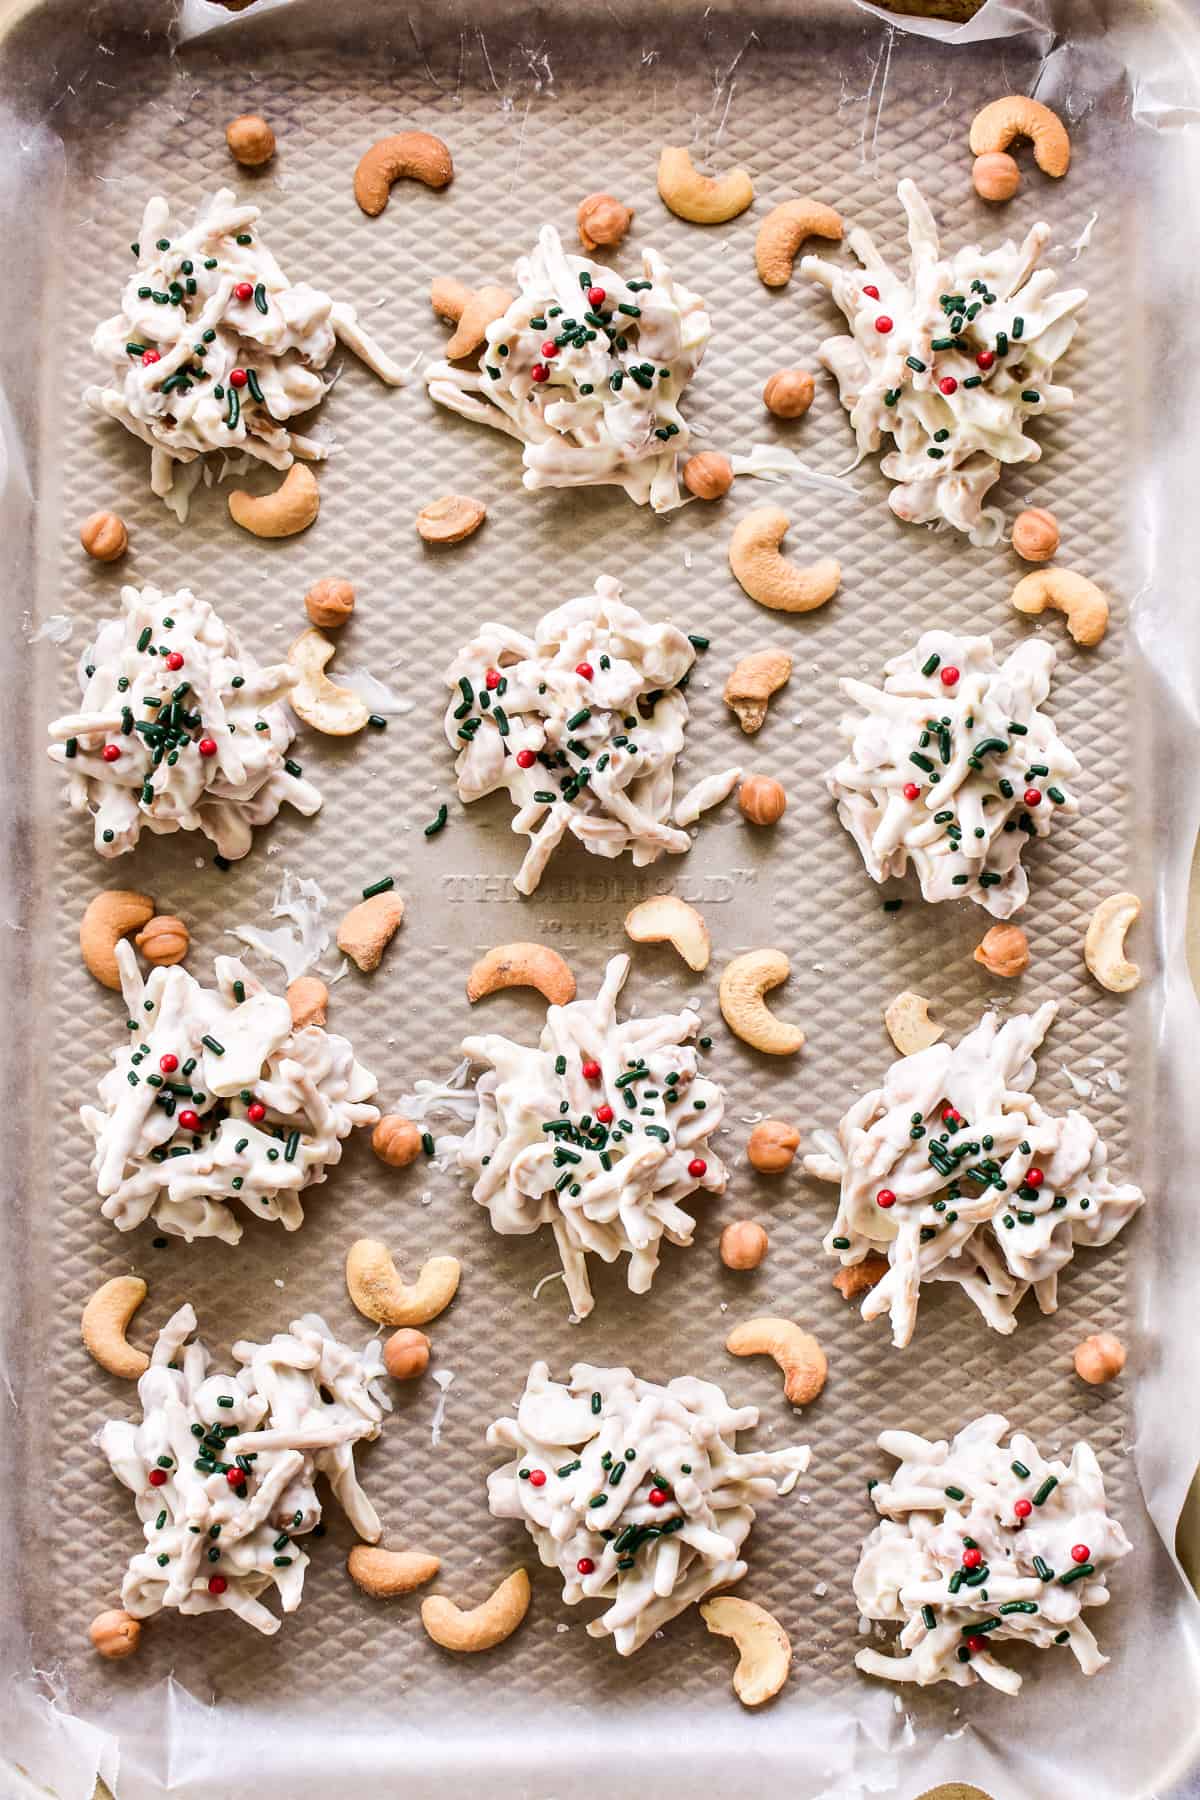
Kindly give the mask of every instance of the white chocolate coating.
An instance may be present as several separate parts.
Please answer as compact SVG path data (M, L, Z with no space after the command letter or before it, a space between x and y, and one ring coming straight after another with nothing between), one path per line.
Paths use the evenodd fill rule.
M205 988L181 965L154 968L143 983L132 947L123 939L116 947L130 1029L98 1087L100 1106L84 1105L79 1116L96 1141L92 1162L104 1216L127 1232L151 1216L161 1231L191 1239L215 1236L232 1245L243 1233L233 1208L239 1201L252 1215L295 1230L303 1223L302 1190L327 1179L326 1170L341 1158L341 1141L357 1126L375 1124L381 1113L369 1101L378 1088L374 1075L356 1061L348 1040L313 1024L297 1031L286 999L270 994L236 957L215 958L216 988ZM183 1129L178 1119L189 1108L197 1114L198 1127ZM248 1115L249 1107L263 1105L266 1115L255 1123ZM173 1071L160 1073L163 1055L177 1059Z
M1042 1649L1068 1644L1086 1676L1108 1663L1080 1614L1108 1601L1107 1568L1133 1548L1120 1525L1108 1515L1103 1478L1095 1454L1086 1442L1076 1443L1069 1465L1042 1457L1032 1439L1018 1432L1002 1447L1009 1421L992 1413L969 1423L950 1444L895 1430L880 1433L878 1446L901 1464L890 1479L872 1486L871 1497L883 1520L866 1539L853 1582L859 1609L870 1620L905 1621L898 1638L902 1656L864 1648L854 1658L861 1671L897 1682L973 1684L980 1680L1009 1695L1020 1691L1022 1675L992 1653L1007 1638ZM968 1648L972 1637L985 1647Z
M898 518L919 523L944 520L980 546L997 541L1003 514L982 504L1005 465L1039 461L1042 447L1025 432L1029 418L1070 407L1072 391L1053 382L1054 367L1071 343L1087 293L1081 288L1056 291L1056 274L1035 268L1051 236L1049 225L1036 223L1019 247L1010 240L990 252L974 244L943 257L931 211L911 179L903 179L897 193L908 219L910 270L906 278L892 272L866 231L852 229L846 242L862 266L861 274L808 254L800 270L828 290L846 318L851 333L826 339L817 358L834 375L862 454L877 451L886 433L896 446L880 462L881 472L896 484L888 503ZM875 328L881 317L893 321L890 332ZM941 382L956 383L948 395Z
M620 1655L632 1655L659 1627L714 1590L740 1580L748 1568L739 1553L755 1519L755 1501L788 1493L811 1459L808 1446L738 1454L735 1434L758 1425L756 1407L732 1408L719 1386L691 1377L676 1378L664 1386L638 1379L629 1369L574 1364L567 1384L552 1382L545 1362L532 1364L515 1419L498 1419L488 1430L488 1444L514 1452L511 1460L488 1476L489 1509L497 1517L523 1519L545 1566L561 1570L565 1602L602 1599L608 1609L586 1625L589 1636L611 1636Z
M360 327L353 307L303 283L291 284L256 229L260 211L222 187L203 205L190 229L172 228L167 200L150 198L142 220L135 266L124 285L120 312L96 326L92 347L110 366L105 385L88 387L83 397L92 410L117 420L151 447L151 487L185 521L192 481L176 482L177 468L211 452L243 453L283 471L298 457L321 460L329 453L322 443L288 429L284 422L319 405L330 384L322 374L340 340L390 385L401 385L405 376ZM237 367L254 377L262 398L255 398L252 385L230 386L229 375ZM143 363L143 352L158 353L158 361ZM247 284L252 294L240 299L235 290Z
M672 823L675 760L682 750L689 709L682 685L697 657L690 640L671 623L652 623L620 600L621 583L601 575L592 594L568 601L542 617L532 637L505 625L486 622L456 656L444 677L451 690L443 727L456 756L458 795L466 803L506 789L516 809L511 829L531 841L513 885L526 896L536 889L554 848L570 833L592 854L613 858L630 848L636 867L691 849L691 840L682 826L726 797L738 775L729 769L686 795L683 820ZM516 759L524 753L537 759L526 769ZM581 664L593 671L586 677L576 672ZM500 682L488 689L489 670Z
M320 1317L306 1314L265 1344L238 1342L232 1351L241 1368L235 1377L209 1372L210 1355L200 1342L186 1343L197 1324L193 1308L186 1304L164 1325L138 1387L143 1420L111 1419L95 1439L118 1478L135 1496L146 1547L132 1556L122 1587L122 1605L138 1619L171 1607L188 1614L230 1609L265 1635L276 1633L281 1621L258 1598L274 1585L286 1615L299 1606L308 1556L294 1540L319 1525L322 1510L314 1479L324 1474L358 1536L373 1543L381 1536L380 1521L356 1478L354 1446L377 1438L390 1400L380 1380L384 1372L379 1341L371 1338L360 1354L335 1340ZM245 1481L231 1486L226 1474L241 1466ZM151 1486L151 1472L167 1478Z
M682 1204L700 1189L717 1196L726 1188L726 1169L705 1141L723 1121L722 1090L699 1071L697 1050L686 1042L700 1027L695 1011L617 1020L616 1003L629 971L630 958L621 954L610 960L597 998L549 1008L538 1046L525 1046L493 1033L465 1038L463 1054L487 1067L477 1080L478 1114L458 1148L458 1165L474 1177L473 1198L488 1209L493 1227L503 1235L530 1234L547 1222L552 1225L572 1308L582 1318L594 1307L585 1258L589 1252L610 1263L629 1254L628 1289L647 1293L658 1265L661 1241L690 1246L695 1223ZM611 1106L614 1117L607 1125L595 1120L597 1106ZM589 1081L582 1072L585 1061L599 1064L600 1075ZM688 1173L693 1160L703 1165L700 1174Z
M1073 1108L1060 1120L1045 1112L1030 1092L1037 1073L1035 1055L1056 1013L1056 1004L1048 1001L1034 1013L1015 1016L1002 1025L991 1012L955 1046L943 1042L892 1063L881 1086L852 1103L835 1134L814 1132L817 1153L804 1158L806 1172L840 1184L837 1214L823 1247L845 1267L860 1263L870 1251L886 1254L890 1269L862 1300L864 1320L890 1313L895 1347L908 1345L915 1326L922 1282L957 1281L991 1327L1004 1335L1016 1330L1018 1306L1031 1285L1043 1314L1056 1311L1058 1272L1071 1261L1076 1244L1097 1248L1110 1242L1145 1201L1139 1187L1109 1180L1106 1149L1090 1120ZM879 1193L895 1195L893 1204L879 1205Z
M1028 638L998 663L991 640L933 629L886 665L882 689L852 677L840 680L841 691L862 710L843 716L838 728L848 752L825 777L840 819L857 843L870 876L878 883L904 875L910 858L926 902L969 898L997 919L1008 919L1025 904L1030 886L1020 858L1028 838L1048 836L1058 815L1077 815L1079 805L1068 785L1080 766L1041 707L1048 695L1056 657L1051 643ZM960 678L947 687L941 674L955 669ZM904 794L906 785L920 789L912 799Z
M654 249L643 250L641 278L627 280L605 265L567 253L553 227L542 226L534 250L514 265L518 296L503 317L489 326L476 366L462 369L442 359L427 366L425 377L432 399L464 416L508 433L523 443L524 485L530 488L617 484L636 502L661 513L682 503L677 468L689 441L689 429L678 408L684 391L700 362L712 331L701 297L676 282L663 258ZM594 286L605 290L599 312L589 304L586 289ZM534 368L548 371L540 382Z
M251 849L254 828L272 820L286 801L308 817L322 805L319 790L284 767L295 732L281 703L300 677L287 662L260 667L207 601L197 599L187 588L166 596L155 587L121 589L122 617L107 621L79 663L80 710L51 722L49 756L68 773L67 800L73 810L93 815L95 850L107 859L134 849L144 828L155 834L199 830L230 860L238 860ZM172 671L166 664L168 655L182 655L182 666ZM120 752L112 762L104 759L106 745ZM200 752L201 742L216 744L212 755Z

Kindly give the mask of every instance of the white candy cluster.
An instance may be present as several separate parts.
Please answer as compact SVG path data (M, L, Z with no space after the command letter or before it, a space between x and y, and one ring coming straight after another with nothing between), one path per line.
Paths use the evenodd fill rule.
M186 1238L213 1237L237 1244L243 1229L232 1208L239 1202L254 1216L296 1230L303 1221L300 1193L327 1178L327 1169L341 1158L341 1142L355 1127L377 1123L381 1113L369 1102L378 1089L375 1077L356 1060L348 1040L313 1024L296 1030L287 1000L269 993L236 957L217 957L215 988L205 988L180 965L154 968L144 983L132 947L123 939L116 945L129 1030L98 1090L100 1106L82 1106L79 1116L96 1141L92 1165L105 1216L126 1232L152 1216L159 1230Z
M913 1335L923 1282L956 1281L993 1329L1007 1335L1017 1328L1017 1307L1031 1286L1043 1313L1056 1311L1058 1272L1070 1262L1077 1244L1095 1248L1110 1242L1144 1202L1144 1193L1132 1184L1115 1185L1108 1176L1107 1151L1090 1120L1073 1108L1060 1120L1045 1111L1030 1092L1037 1073L1035 1055L1058 1009L1049 1001L1032 1014L1016 1015L1001 1026L992 1012L955 1046L940 1042L891 1064L881 1086L855 1101L840 1121L836 1134L814 1133L818 1153L804 1158L807 1172L840 1185L837 1215L823 1245L845 1267L861 1263L870 1252L887 1254L889 1270L863 1299L862 1317L890 1316L895 1347L905 1347Z
M282 702L300 677L286 661L261 668L207 602L184 589L167 596L154 587L121 589L122 615L106 622L79 665L81 708L50 723L50 757L69 774L67 798L73 810L92 814L96 852L109 859L134 849L144 828L155 834L200 830L227 860L240 859L251 849L254 828L272 820L285 802L310 816L322 805L319 791L289 766L288 749L295 734Z
M122 1585L122 1605L138 1619L170 1607L191 1614L230 1609L263 1634L275 1634L281 1621L258 1597L274 1585L286 1615L298 1608L309 1558L296 1541L320 1524L322 1509L314 1481L323 1474L359 1537L373 1543L381 1536L380 1519L357 1481L355 1445L376 1439L391 1401L379 1381L384 1372L379 1342L370 1339L361 1354L336 1341L321 1317L306 1314L265 1344L237 1342L232 1355L241 1366L235 1377L210 1372L210 1354L200 1342L186 1342L197 1327L194 1310L186 1304L164 1325L138 1387L142 1421L108 1420L96 1440L118 1479L134 1494L146 1546L132 1557Z
M360 327L354 308L304 283L291 284L256 229L260 211L223 187L202 207L190 229L172 228L167 200L156 196L147 202L135 251L136 265L124 285L120 312L96 326L92 347L110 366L106 384L85 389L84 399L93 410L117 420L151 447L151 488L184 520L205 452L248 456L282 471L296 459L321 460L329 453L326 444L289 429L285 422L319 405L331 382L322 374L340 340L390 385L401 385L405 376ZM177 480L178 465L195 465L190 478Z
M670 623L653 624L620 600L621 583L602 575L593 593L567 602L542 617L532 637L506 625L486 622L459 652L444 677L452 692L445 715L446 738L455 751L458 794L465 803L505 789L517 809L511 828L531 841L513 885L524 895L536 890L553 850L569 833L593 854L613 858L630 848L637 867L691 849L691 840L682 826L727 796L741 774L737 767L707 779L674 805L674 764L683 747L689 708L682 685L697 655L688 638Z
M882 689L851 677L840 680L841 691L861 710L843 717L838 730L849 750L825 778L842 822L857 843L870 876L878 883L903 875L911 858L925 901L969 898L999 920L1011 917L1028 899L1029 883L1020 859L1027 840L1048 836L1054 819L1080 810L1067 783L1080 771L1078 762L1040 707L1047 697L1056 658L1051 643L1029 638L998 662L990 639L934 630L886 664Z
M543 225L532 253L517 260L514 273L520 293L503 317L490 325L476 366L466 370L441 359L424 372L432 399L464 416L508 433L523 443L524 486L531 488L619 484L634 501L662 513L682 503L677 471L690 434L679 408L683 392L702 359L712 324L700 297L675 281L664 259L652 249L643 251L641 278L626 280L611 269L565 252L554 228Z
M862 454L877 451L886 433L896 446L880 462L881 471L896 484L888 503L899 518L917 523L944 520L978 544L994 543L1002 531L1002 513L982 504L1005 465L1039 461L1042 447L1025 433L1028 419L1071 406L1072 390L1053 383L1054 367L1071 343L1087 293L1081 288L1057 291L1054 272L1034 270L1051 236L1049 225L1036 223L1019 247L1010 240L992 251L971 244L943 257L931 211L911 179L903 179L897 193L908 219L911 271L903 278L890 269L867 232L855 228L847 240L863 271L848 270L808 254L800 270L828 290L845 316L851 332L825 340L817 357L834 375Z
M690 1246L695 1222L682 1206L698 1190L720 1195L726 1186L726 1169L705 1142L724 1118L722 1089L700 1073L697 1050L685 1041L697 1033L700 1017L692 1011L617 1020L616 1004L631 965L628 955L611 959L596 999L550 1006L539 1043L529 1047L493 1033L465 1038L462 1051L475 1063L488 1065L475 1084L479 1107L473 1126L458 1146L458 1164L473 1176L473 1197L488 1210L493 1228L502 1235L530 1234L548 1222L553 1229L571 1305L580 1318L594 1307L585 1258L591 1252L609 1264L629 1254L628 1287L634 1293L648 1292L658 1265L661 1241Z
M1092 1675L1107 1663L1081 1613L1108 1601L1107 1569L1133 1548L1119 1523L1108 1516L1103 1476L1089 1444L1076 1443L1070 1463L1043 1459L1032 1439L1018 1432L1003 1446L1009 1423L993 1413L968 1424L950 1444L899 1431L883 1431L877 1444L901 1464L889 1481L874 1483L870 1495L883 1520L865 1541L853 1583L860 1612L871 1621L904 1621L897 1656L866 1647L855 1655L859 1670L885 1679L925 1686L946 1680L965 1687L981 1680L1007 1694L1017 1694L1023 1678L994 1654L998 1643L1013 1639L1040 1649L1069 1645L1085 1675Z
M489 1507L494 1517L523 1519L544 1565L562 1572L566 1603L602 1599L608 1608L586 1625L589 1636L611 1636L620 1655L634 1654L658 1628L712 1591L740 1580L748 1570L739 1553L755 1519L755 1502L789 1492L811 1459L808 1446L739 1454L735 1434L758 1425L756 1407L732 1408L720 1387L688 1376L663 1385L638 1379L629 1369L573 1364L567 1384L553 1382L543 1361L532 1364L515 1420L502 1418L489 1427L488 1444L513 1452L511 1460L488 1476Z

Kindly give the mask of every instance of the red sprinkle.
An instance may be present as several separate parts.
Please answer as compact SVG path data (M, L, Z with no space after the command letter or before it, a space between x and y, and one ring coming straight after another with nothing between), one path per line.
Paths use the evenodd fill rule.
M1045 1177L1044 1173L1040 1168L1032 1167L1026 1171L1025 1180L1027 1184L1035 1188L1039 1187L1044 1183Z
M121 752L119 745L108 743L103 748L101 754L104 761L111 763L119 759Z
M985 370L990 369L993 365L995 361L995 353L990 350L983 350L976 355L976 362L978 367Z
M499 684L501 677L499 671L493 668L489 668L485 674L485 685L490 690L494 690Z
M530 372L532 381L537 384L545 383L549 378L550 371L543 363L535 363L532 367Z
M600 1064L592 1060L584 1060L581 1071L585 1080L596 1081L600 1079L602 1071Z
M693 1178L698 1179L704 1176L707 1171L707 1164L705 1160L701 1158L693 1158L688 1165L688 1174Z
M235 367L229 373L228 380L230 385L239 389L246 386L248 378L245 368Z
M227 1587L227 1581L223 1576L215 1575L208 1580L208 1588L209 1592L215 1595L219 1595L225 1592Z
M919 797L920 789L917 784L911 782L904 784L903 793L904 797L910 801L914 801Z
M555 358L559 352L559 346L552 340L546 340L541 347L541 355L548 360Z
M961 1116L954 1107L948 1106L943 1111L941 1115L942 1123L951 1123L962 1124Z
M887 315L881 314L875 319L875 328L878 333L886 335L892 331L893 327L893 321L891 317Z
M958 384L957 380L951 376L947 376L940 379L939 384L939 388L942 394L949 396L954 394L957 390Z
M540 1469L534 1469L530 1471L529 1480L531 1486L537 1488L544 1486L547 1478L544 1470Z
M246 1481L246 1474L241 1468L236 1466L228 1469L226 1473L226 1480L231 1487L236 1488L243 1486Z
M243 281L235 285L233 292L235 297L242 302L249 301L253 295L253 287L251 283Z
M516 761L519 767L527 769L533 766L537 760L536 753L529 749L522 749L516 753Z
M594 675L594 670L591 664L586 662L582 662L576 666L575 672L582 678L586 680L591 680Z
M1041 791L1031 787L1025 790L1023 797L1024 803L1027 807L1035 807L1041 804L1042 796Z
M874 284L869 284L864 286L862 291L864 295L877 301L880 297L879 289Z
M217 754L218 747L216 741L208 736L199 740L197 747L199 754L204 757L211 757Z
M577 1572L582 1575L588 1575L594 1572L595 1564L591 1558L585 1556L580 1558L577 1563Z
M266 1108L264 1104L258 1101L253 1101L247 1107L247 1119L255 1124L260 1122L266 1117Z
M160 354L157 350L149 349L144 352L141 358L142 366L148 366L157 363L161 358Z
M587 291L587 298L590 305L594 308L600 307L606 299L606 290L599 286L590 286Z
M611 1106L606 1103L595 1107L595 1117L597 1121L603 1124L607 1124L611 1123L614 1117L614 1112Z
M887 1188L880 1189L876 1196L877 1204L882 1208L887 1209L893 1206L896 1200L896 1196L894 1192Z
M1020 1520L1029 1517L1033 1511L1032 1502L1027 1498L1020 1498L1014 1504L1014 1512Z
M1084 1544L1077 1544L1072 1547L1070 1552L1072 1560L1079 1565L1085 1563L1089 1560L1090 1554L1090 1550L1088 1546Z
M186 1108L178 1113L178 1125L183 1131L196 1132L200 1127L200 1118L194 1109Z
M952 665L945 665L940 672L940 679L943 685L949 688L956 685L960 678L960 672L958 668Z
M971 1652L975 1654L980 1653L987 1649L986 1641L982 1636L976 1635L972 1635L966 1639L966 1648Z
M149 1484L153 1487L159 1487L165 1484L168 1478L167 1471L160 1468L154 1468L148 1472L148 1478Z
M658 1506L665 1504L669 1497L667 1491L659 1487L655 1486L650 1489L647 1496L648 1501L651 1505Z
M160 1058L159 1064L160 1070L164 1073L173 1073L178 1067L178 1057L173 1053L168 1053L163 1054Z
M963 1568L972 1569L980 1566L983 1559L981 1550L975 1548L968 1548L963 1551L962 1562Z
M170 651L165 659L166 665L169 670L176 671L184 666L184 658L181 652L175 651Z

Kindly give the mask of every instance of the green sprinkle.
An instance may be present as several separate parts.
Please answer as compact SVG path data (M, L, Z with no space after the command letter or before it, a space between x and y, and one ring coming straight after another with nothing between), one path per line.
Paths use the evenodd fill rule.
M955 1569L949 1578L948 1587L951 1594L956 1595L963 1584L964 1576L964 1572L960 1569Z
M1027 404L1034 405L1040 403L1042 397L1039 391L1031 389L1021 391L1021 401Z
M850 1240L844 1236L834 1237L831 1241L832 1247L839 1250L850 1249Z
M217 1040L210 1035L204 1035L201 1040L204 1046L216 1055L223 1055L225 1052L224 1046L220 1044Z
M964 1491L956 1487L946 1487L944 1490L946 1496L956 1502L961 1502L965 1499L965 1495Z
M394 878L389 875L370 885L362 890L362 899L367 900L385 892L391 891L394 887Z
M433 1136L430 1132L426 1131L421 1134L421 1142L423 1153L428 1157L432 1157L435 1152L435 1145Z
M565 722L568 730L576 730L589 721L592 715L590 708L582 708Z
M1053 1641L1057 1646L1069 1642L1070 1634L1068 1630L1063 1630L1054 1637Z
M917 372L924 372L926 369L926 364L914 356L910 355L905 358L906 366Z
M446 804L440 805L434 818L424 829L424 834L427 838L437 834L445 827L448 817L448 808Z
M935 673L941 661L940 655L936 653L932 653L921 668L922 675L928 677Z
M983 385L983 377L978 375L965 378L962 383L963 389L973 389Z
M1044 1504L1058 1483L1057 1477L1049 1476L1033 1497L1033 1504L1039 1507Z
M1095 1573L1095 1567L1090 1563L1085 1563L1070 1570L1058 1579L1058 1584L1068 1586Z
M921 1609L921 1613L922 1621L930 1632L936 1628L936 1618L932 1608L928 1605L924 1605Z
M289 1163L294 1161L299 1146L300 1136L299 1130L293 1130L289 1135L286 1142L284 1152L284 1160Z

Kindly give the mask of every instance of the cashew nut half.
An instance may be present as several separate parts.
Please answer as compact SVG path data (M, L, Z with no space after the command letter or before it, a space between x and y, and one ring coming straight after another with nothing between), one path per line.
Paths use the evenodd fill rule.
M1095 909L1085 934L1084 955L1087 968L1104 988L1115 993L1128 992L1138 985L1141 975L1139 966L1125 957L1124 950L1125 936L1140 914L1142 904L1136 895L1126 892L1107 897Z
M576 991L575 979L567 963L557 952L546 946L530 942L518 942L495 947L474 964L467 979L466 994L472 1003L482 997L508 988L524 986L536 988L550 1004L565 1005L574 999Z
M784 1374L784 1396L793 1406L803 1406L814 1400L822 1391L827 1375L827 1360L816 1339L794 1322L781 1318L764 1316L735 1327L726 1340L726 1350L737 1356L770 1355Z
M380 964L384 951L402 922L405 908L403 898L392 889L360 901L346 914L337 928L336 939L338 948L353 961L361 972L372 973Z
M763 949L742 953L726 966L719 983L719 1005L726 1023L734 1034L753 1047L771 1055L789 1055L799 1051L805 1041L805 1032L776 1018L764 1004L763 994L786 980L790 972L789 960L781 951Z
M368 708L357 694L330 681L323 671L336 652L334 644L317 629L310 627L293 644L288 653L288 663L300 672L301 680L288 694L288 703L300 719L326 735L347 736L365 728L369 717Z
M478 1652L492 1648L507 1639L523 1621L530 1603L531 1591L527 1571L520 1566L498 1586L488 1599L472 1610L465 1612L444 1596L431 1596L422 1602L421 1618L428 1635L443 1648L459 1652Z
M840 564L835 558L822 558L803 568L789 562L778 548L789 526L787 515L779 507L765 506L752 509L737 523L729 544L728 559L733 574L745 592L757 602L776 611L805 612L815 609L830 599L840 585Z
M146 1296L147 1284L139 1277L125 1275L112 1278L103 1284L86 1303L81 1320L81 1337L86 1348L97 1363L118 1378L137 1381L149 1366L149 1356L127 1342L126 1333L130 1321Z
M710 933L703 916L689 904L676 895L659 895L635 905L625 917L624 927L627 934L635 943L656 943L669 941L688 966L695 971L703 971L708 965L711 953Z
M757 732L765 721L770 697L791 678L792 658L785 650L769 649L752 653L738 662L727 679L723 694L724 703L734 711L743 732L750 734Z
M445 347L444 354L448 360L459 360L469 355L483 344L488 326L504 315L514 299L509 291L497 285L487 285L474 290L453 278L435 277L431 283L430 298L434 312L440 317L456 323L457 328Z
M739 215L753 202L754 190L750 177L744 169L736 168L717 178L703 176L694 167L687 147L663 147L660 154L657 179L659 194L669 209L678 216L690 222L708 224L725 222Z
M415 1284L409 1287L401 1279L386 1245L376 1239L356 1240L346 1258L346 1278L348 1293L357 1310L368 1318L391 1327L422 1325L442 1313L457 1292L461 1272L458 1260L448 1256L431 1257L422 1266Z
M777 205L760 224L755 242L755 258L758 275L765 285L774 288L785 286L792 275L794 261L802 242L811 235L839 241L843 236L843 219L833 208L810 198L799 198Z
M348 1573L359 1587L374 1598L387 1598L409 1592L433 1578L440 1570L440 1559L430 1554L412 1551L389 1550L378 1546L359 1543L352 1548L347 1559Z
M791 1664L792 1651L789 1637L776 1619L761 1606L734 1596L718 1596L701 1604L699 1609L709 1633L734 1640L740 1655L732 1680L733 1691L746 1707L758 1706L775 1695L786 1680Z
M233 520L252 534L264 538L280 538L296 534L308 528L318 516L320 500L317 480L307 464L294 461L280 486L270 494L256 496L238 488L228 496L228 509Z
M121 986L120 974L116 956L116 944L122 937L145 926L155 913L154 902L149 896L130 890L104 890L94 896L87 906L80 924L80 947L83 961L93 977L112 990L119 991Z
M1028 138L1032 143L1036 163L1043 172L1057 179L1066 174L1070 160L1070 140L1065 127L1057 115L1043 103L1026 96L1013 95L1000 98L986 105L975 117L970 128L969 145L975 155L1006 150L1017 137Z
M420 131L406 131L381 139L366 152L357 165L354 177L355 198L362 211L369 216L377 216L386 206L393 183L401 177L415 178L431 188L440 189L449 183L454 173L451 154L444 142L431 134Z
M902 1056L913 1055L937 1042L944 1035L944 1027L936 1024L929 1018L929 1001L915 992L904 991L889 1003L884 1012L884 1023L893 1043Z
M1109 617L1109 603L1102 589L1087 578L1073 571L1051 566L1031 572L1018 582L1011 595L1011 602L1018 611L1026 615L1039 615L1048 607L1065 615L1069 632L1074 641L1084 647L1093 647L1104 637Z

